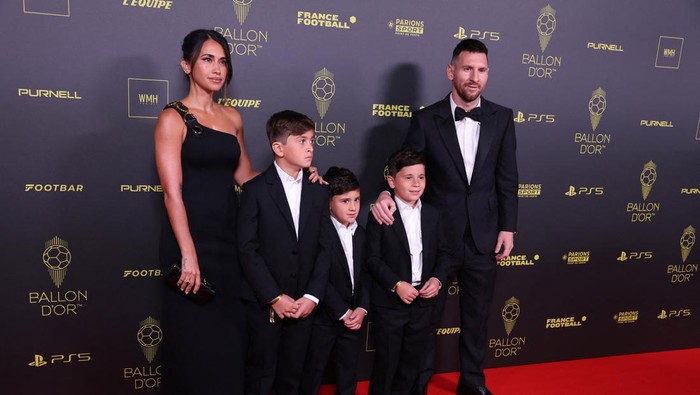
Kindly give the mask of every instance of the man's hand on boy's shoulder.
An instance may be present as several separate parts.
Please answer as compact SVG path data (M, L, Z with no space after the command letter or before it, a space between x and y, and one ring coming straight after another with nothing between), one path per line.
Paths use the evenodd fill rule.
M393 224L394 219L393 214L396 209L396 205L389 192L385 191L382 191L374 203L375 204L370 205L370 209L376 221L380 224L389 225Z

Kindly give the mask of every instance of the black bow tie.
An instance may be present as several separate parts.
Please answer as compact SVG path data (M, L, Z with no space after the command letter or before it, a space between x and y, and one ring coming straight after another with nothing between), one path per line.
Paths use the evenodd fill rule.
M466 117L471 119L476 122L480 122L481 112L481 107L476 107L468 112L460 107L455 107L455 121L460 121Z

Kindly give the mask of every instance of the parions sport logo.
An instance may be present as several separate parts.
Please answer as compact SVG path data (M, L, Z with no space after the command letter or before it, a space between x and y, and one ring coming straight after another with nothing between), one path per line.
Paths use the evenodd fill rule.
M397 19L392 20L387 23L387 26L393 31L395 35L404 36L414 37L418 37L422 36L424 32L425 22L421 20L417 20L396 18Z
M518 191L518 198L537 198L541 196L542 190L542 184L519 184Z

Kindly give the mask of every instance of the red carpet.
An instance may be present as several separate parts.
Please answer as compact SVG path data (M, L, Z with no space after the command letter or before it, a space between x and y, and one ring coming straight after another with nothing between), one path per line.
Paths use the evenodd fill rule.
M683 394L700 394L700 348L692 349L575 360L487 369L487 383L492 392L497 395L549 395L632 394L636 395ZM429 395L455 394L458 373L446 373L434 376L429 386ZM367 394L368 382L360 382L358 386L357 394ZM333 386L323 386L320 395L333 395Z

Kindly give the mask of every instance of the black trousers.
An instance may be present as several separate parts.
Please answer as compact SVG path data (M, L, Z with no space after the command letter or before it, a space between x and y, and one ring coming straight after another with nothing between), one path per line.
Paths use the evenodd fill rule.
M457 275L459 287L460 313L460 325L461 331L459 339L460 375L458 386L458 391L472 387L485 386L485 379L483 368L487 342L487 321L495 287L496 269L496 262L494 253L482 254L478 253L470 234L465 236L465 254L462 266Z
M370 395L387 395L410 394L417 386L419 372L424 356L426 344L430 339L430 323L434 304L423 304L419 299L410 305L405 305L398 308L390 308L379 306L373 306L373 312L374 316L372 328L375 341L375 360L369 390Z
M273 392L278 395L297 395L304 366L315 311L304 319L296 319L275 317L275 322L270 324L270 307L261 308L257 303L246 302L246 312L249 329L249 351L247 356L245 373L246 383L246 395L267 395Z
M335 395L354 395L357 384L357 368L360 349L360 331L353 331L346 328L341 321L336 322L318 322L314 323L301 384L301 395L317 395L321 385L324 371L331 358L334 369L336 390Z

